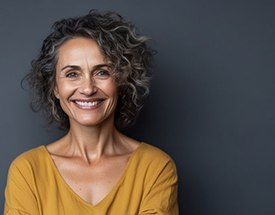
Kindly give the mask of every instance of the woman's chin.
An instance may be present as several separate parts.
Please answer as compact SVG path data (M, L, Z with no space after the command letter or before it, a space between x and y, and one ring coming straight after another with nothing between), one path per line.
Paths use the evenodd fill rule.
M70 124L73 125L79 126L92 127L102 126L104 124L109 124L106 122L110 121L111 124L111 121L107 119L105 118L94 118L84 117L86 118L82 118L71 120L70 119Z

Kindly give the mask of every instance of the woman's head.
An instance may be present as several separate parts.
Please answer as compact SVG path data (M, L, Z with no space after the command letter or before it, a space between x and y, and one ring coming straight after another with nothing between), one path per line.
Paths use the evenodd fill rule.
M105 13L99 13L93 10L89 14L80 17L63 19L53 24L52 31L44 41L38 57L32 61L32 71L27 77L28 82L34 91L32 106L35 111L43 110L50 122L56 121L62 127L69 128L69 124L68 117L60 106L59 100L55 96L54 91L56 84L56 67L58 60L58 50L68 40L79 37L83 37L91 39L95 41L106 59L106 61L111 68L118 87L118 103L116 108L115 121L117 127L122 128L134 123L137 115L143 104L145 98L148 94L149 90L149 72L151 64L152 51L147 44L148 38L137 34L134 27L131 23L125 21L121 16L116 13L111 12Z

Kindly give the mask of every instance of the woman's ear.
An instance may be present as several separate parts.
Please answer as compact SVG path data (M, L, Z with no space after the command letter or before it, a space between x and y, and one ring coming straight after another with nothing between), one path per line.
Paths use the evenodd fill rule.
M57 99L61 98L59 97L59 93L57 87L55 85L54 90L54 94Z

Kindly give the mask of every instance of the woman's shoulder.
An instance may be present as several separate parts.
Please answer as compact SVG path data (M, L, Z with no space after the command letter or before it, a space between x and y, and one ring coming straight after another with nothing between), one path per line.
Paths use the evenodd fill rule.
M131 164L131 170L133 171L143 179L141 180L149 181L153 180L157 178L161 175L166 177L167 176L171 178L177 178L177 173L176 166L172 158L165 152L159 148L155 146L151 145L147 143L142 143L137 149L133 157Z
M137 148L136 153L136 160L139 162L153 165L154 166L164 166L168 164L170 164L174 165L174 162L172 158L164 151L156 146L146 143L141 143L141 145Z
M154 159L157 158L164 160L172 160L172 158L164 151L156 146L146 143L142 142L140 146L139 145L139 150L143 155L144 156L149 157Z
M12 162L10 168L19 168L21 169L28 168L31 166L38 166L43 160L44 162L47 157L46 149L44 145L42 145L35 148L31 149L30 149L22 153L15 158Z

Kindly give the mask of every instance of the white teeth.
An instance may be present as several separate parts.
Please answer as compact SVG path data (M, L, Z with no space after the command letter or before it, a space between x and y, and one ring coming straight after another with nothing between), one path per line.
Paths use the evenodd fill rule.
M75 101L75 103L77 103L79 105L87 107L91 107L96 105L100 102L99 101L87 102L79 101Z

